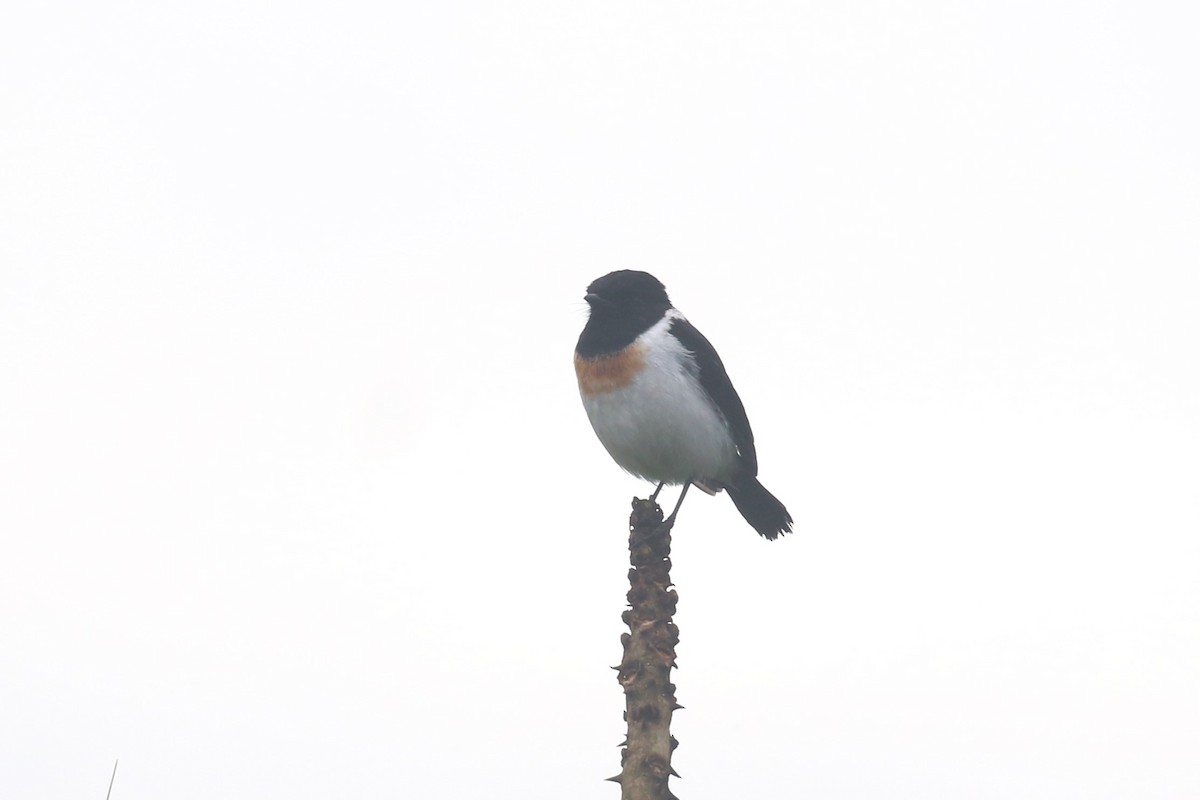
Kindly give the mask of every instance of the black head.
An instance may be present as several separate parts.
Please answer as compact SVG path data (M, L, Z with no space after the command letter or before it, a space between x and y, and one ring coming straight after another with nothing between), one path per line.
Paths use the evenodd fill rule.
M636 312L641 308L655 308L658 317L671 305L663 284L651 274L645 272L632 270L615 271L595 280L588 286L585 298L595 313L598 309L620 313Z
M640 335L659 321L671 305L663 284L649 273L632 270L619 270L597 279L588 286L585 298L590 308L590 316L577 348L579 354L590 357L618 351L629 345Z

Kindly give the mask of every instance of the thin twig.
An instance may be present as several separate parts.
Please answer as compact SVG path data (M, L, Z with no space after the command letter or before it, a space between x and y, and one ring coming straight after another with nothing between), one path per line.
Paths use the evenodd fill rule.
M118 763L119 765L119 759L114 761L114 766L108 789L106 796L106 800L110 800L112 790L115 779Z

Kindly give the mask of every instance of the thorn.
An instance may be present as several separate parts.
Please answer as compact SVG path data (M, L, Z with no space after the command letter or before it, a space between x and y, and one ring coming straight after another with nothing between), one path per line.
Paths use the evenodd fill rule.
M677 703L675 703L672 707L672 711L685 709L685 707Z
M628 736L626 736L626 737L621 743L616 746L618 747L627 747L628 745Z
M673 767L671 768L670 769L670 775L675 777L678 778L682 779L682 777Z
M603 780L610 782L614 782L620 784L622 783L622 774L617 775Z

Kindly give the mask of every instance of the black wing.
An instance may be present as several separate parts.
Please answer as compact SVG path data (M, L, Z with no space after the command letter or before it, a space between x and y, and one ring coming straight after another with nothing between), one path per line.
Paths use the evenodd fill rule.
M685 319L676 318L672 322L669 330L694 357L701 386L711 398L729 426L740 457L742 469L751 477L757 476L757 460L753 434L742 402L730 380L719 356L709 341L692 325Z

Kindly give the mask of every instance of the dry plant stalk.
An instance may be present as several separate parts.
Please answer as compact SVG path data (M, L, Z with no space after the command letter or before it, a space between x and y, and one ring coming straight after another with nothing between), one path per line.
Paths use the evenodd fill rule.
M653 501L634 498L630 520L630 589L627 596L630 606L621 617L631 630L621 637L624 653L617 674L626 696L627 737L621 755L622 773L611 779L621 784L621 800L677 800L668 787L668 776L679 775L671 768L671 755L678 743L669 731L672 713L679 708L669 674L675 663L679 632L672 619L678 598L670 579L670 526L664 525L661 508Z

